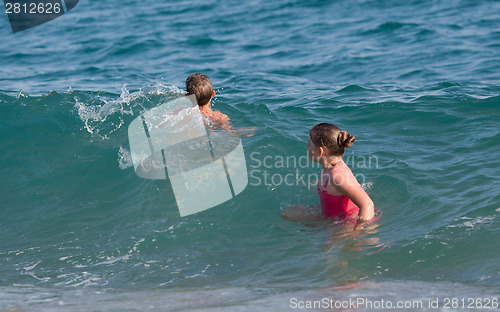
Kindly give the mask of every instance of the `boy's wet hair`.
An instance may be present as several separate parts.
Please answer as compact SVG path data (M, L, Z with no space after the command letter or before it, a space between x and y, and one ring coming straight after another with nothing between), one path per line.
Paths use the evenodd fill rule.
M196 73L189 76L186 80L186 89L187 95L195 95L197 102L199 106L203 106L209 103L212 96L213 88L212 84L210 80L206 75L200 73Z
M318 147L326 147L328 150L330 156L343 156L345 149L350 147L353 143L355 141L355 137L351 135L346 131L342 131L340 128L335 125L327 123L320 123L311 128L310 133L310 137L312 142Z

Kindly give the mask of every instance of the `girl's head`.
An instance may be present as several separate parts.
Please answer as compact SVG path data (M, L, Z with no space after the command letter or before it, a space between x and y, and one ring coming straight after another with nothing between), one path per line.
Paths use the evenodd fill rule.
M349 148L355 140L354 136L350 135L347 131L343 131L338 127L332 124L326 123L320 123L311 128L309 138L308 149L309 155L314 161L316 157L342 157L346 148Z

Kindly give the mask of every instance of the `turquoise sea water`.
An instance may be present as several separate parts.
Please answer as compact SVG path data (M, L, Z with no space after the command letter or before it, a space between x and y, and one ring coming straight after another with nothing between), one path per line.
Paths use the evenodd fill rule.
M500 126L500 3L496 1L223 1L182 1L161 3L154 1L82 1L69 13L52 22L12 35L6 14L0 20L0 181L0 310L43 311L131 311L142 310L285 311L291 309L290 299L317 300L326 297L338 300L361 297L390 300L424 300L439 298L444 311L445 298L499 298L500 294ZM249 186L236 198L210 210L180 218L169 182L140 179L133 170L127 133L128 124L146 110L182 95L185 78L193 72L203 72L211 78L217 94L212 107L229 115L235 127L256 127L254 136L242 139L249 171ZM324 224L313 226L283 220L280 210L290 204L318 202L317 192L300 181L320 172L312 164L280 163L281 159L306 158L308 128L319 122L333 122L357 137L354 144L344 157L383 215L369 230L353 231L343 225ZM290 184L279 180L288 175Z

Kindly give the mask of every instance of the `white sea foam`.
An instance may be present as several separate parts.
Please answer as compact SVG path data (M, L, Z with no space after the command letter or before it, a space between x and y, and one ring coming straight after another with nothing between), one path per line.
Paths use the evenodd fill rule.
M445 227L449 228L457 228L462 227L473 228L478 225L481 224L487 224L491 223L494 219L494 217L492 216L480 216L475 218L465 217L461 217L461 218L456 220L456 221L463 220L465 221L459 224L449 225Z
M21 272L21 274L28 275L32 277L37 280L42 281L47 281L51 279L50 277L40 277L35 274L36 273L31 270L34 270L39 263L41 263L41 261L39 261L30 265L26 266L23 267L24 271Z
M120 261L125 261L129 259L130 259L131 255L130 254L126 254L128 255L125 255L117 257L106 257L106 260L101 262L96 263L95 265L108 265L113 264Z
M145 239L143 238L141 239L139 239L134 245L131 250L129 250L128 254L129 252L129 254L134 252L138 252L138 247L141 243L145 241Z
M488 217L478 217L470 221L466 221L462 224L467 227L471 227L471 228L478 224L490 223L494 218L492 217L486 216Z
M29 271L33 269L40 263L42 262L40 261L36 262L38 263L31 264L33 265L23 267L24 270Z
M72 287L89 286L95 286L100 284L98 283L101 279L100 275L90 273L85 271L83 273L76 278L76 280L71 281L67 283L65 283Z

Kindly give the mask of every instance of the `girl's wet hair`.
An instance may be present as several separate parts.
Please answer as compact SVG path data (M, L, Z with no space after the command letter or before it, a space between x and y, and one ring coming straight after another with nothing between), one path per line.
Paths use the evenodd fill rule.
M346 131L343 131L338 127L332 124L326 123L320 123L311 128L310 132L310 136L311 140L316 146L321 147L326 147L328 150L330 156L341 156L344 154L345 148L349 148L353 143L355 141L355 137L351 135Z

